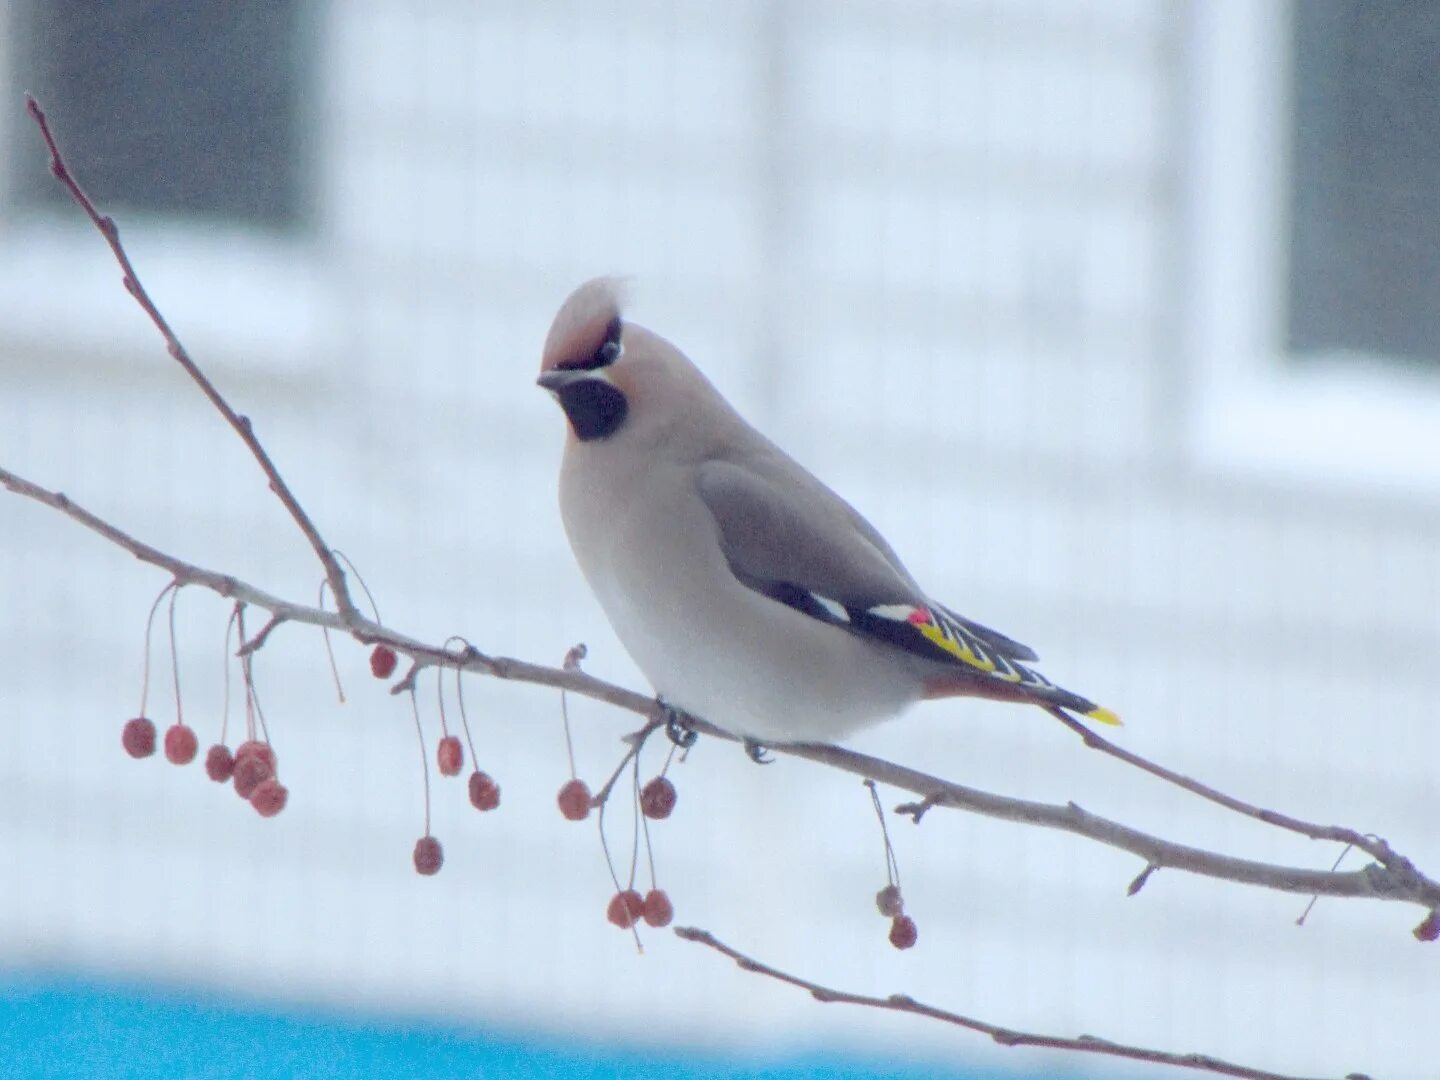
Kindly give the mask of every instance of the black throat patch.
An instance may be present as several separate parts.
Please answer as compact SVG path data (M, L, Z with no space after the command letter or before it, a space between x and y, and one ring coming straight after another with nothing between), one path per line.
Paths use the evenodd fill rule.
M627 417L628 403L623 393L613 385L599 378L584 378L568 384L559 390L558 399L578 440L589 441L607 438L619 430Z

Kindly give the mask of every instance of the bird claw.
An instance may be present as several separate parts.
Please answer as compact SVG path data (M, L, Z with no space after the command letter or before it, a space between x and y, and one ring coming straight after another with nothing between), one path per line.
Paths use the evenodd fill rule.
M754 763L762 765L772 763L774 759L763 745L757 740L748 737L743 740L743 746L746 754Z
M660 704L664 714L666 736L675 746L686 751L698 741L698 733L693 729L689 716L662 700Z

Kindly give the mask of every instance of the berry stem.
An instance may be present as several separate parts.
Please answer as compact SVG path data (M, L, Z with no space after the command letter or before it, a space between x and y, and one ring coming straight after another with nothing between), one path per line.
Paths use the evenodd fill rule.
M328 627L321 626L322 635L326 652L340 704L345 704L346 700L333 650ZM329 586L329 579L322 579L319 589L317 607L324 611L325 608L325 596Z
M652 890L658 888L652 840L648 823L648 815L644 814L642 805L641 819L640 824L644 831L644 838L651 885ZM665 763L659 775L663 778L668 771L678 749L672 742ZM637 756L637 785L638 783L638 754Z
M608 796L618 775L623 771L630 758L636 752L633 747L602 790L603 797L599 799L599 808L597 816L599 836L606 868L613 883L617 894L624 892L626 888L633 886L633 860L632 864L632 886L622 887L617 874L605 830L605 816L609 801ZM633 922L630 927L638 950L643 953L643 944L639 936L636 926Z
M177 586L171 593L168 614L169 643L172 662L172 674L176 712L176 723L183 725L183 711L179 672L178 667L178 651L176 641L175 618L176 604L180 590Z
M463 696L463 672L457 665L455 672L457 702L463 729L472 764L478 769L478 760L473 741ZM465 638L458 636L453 636L445 641L444 646L447 653L451 642L457 641L461 643L468 652L473 650L473 646ZM574 767L572 758L571 766L572 770L572 780L574 777Z
M638 869L638 862L642 813L640 801L639 746L632 758L632 851L631 864L627 881L627 889L633 889Z
M431 799L428 757L426 749L416 693L412 684L409 692L418 740L421 760L424 796L424 835L429 836L431 832Z
M380 615L377 604L363 577L348 556L338 549L332 549L332 553L349 568L350 572L354 575L366 597L374 616L374 622L378 625L383 625L383 620Z
M260 734L266 744L271 744L268 729L259 701L253 675L253 653L247 653L241 657L242 674L246 692L246 719L247 739L256 740L256 720L258 716ZM239 638L242 643L246 640L244 617L244 606L240 605L237 609L236 620Z
M888 833L888 829L878 794L876 783L872 779L867 779L862 782L869 790L874 810L881 829L885 852L887 879L888 883L900 888L900 877L897 859Z
M565 690L561 688L560 695L560 701L567 754L571 778L575 779L577 774L570 723L568 712L568 696ZM608 793L610 784L607 784L604 790ZM623 770L624 761L621 766Z
M219 740L220 745L226 744L231 697L231 666L232 656L230 646L232 632L235 627L242 605L237 601L227 622L224 645L224 678L223 682L224 692L222 707L222 725Z
M140 706L137 716L144 717L148 700L148 687L150 671L151 638L154 618L160 604L167 594L179 587L179 580L175 579L166 585L157 596L147 616L142 673L142 689Z
M244 669L250 694L259 723L260 732L264 742L268 745L272 743L268 732L268 728L258 696L258 691L254 682L251 657L247 656L244 662Z
M436 664L437 678L437 694L439 717L442 730L442 739L448 737L449 733L445 706L444 679L444 667ZM474 758L472 753L472 763Z

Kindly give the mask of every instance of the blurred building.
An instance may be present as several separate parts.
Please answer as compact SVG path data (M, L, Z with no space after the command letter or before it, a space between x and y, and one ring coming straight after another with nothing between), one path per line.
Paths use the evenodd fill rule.
M633 277L633 317L679 343L749 417L869 515L937 597L1038 647L1049 675L1120 710L1125 745L1238 795L1311 819L1376 830L1433 873L1439 864L1437 546L1440 536L1440 11L1434 4L852 0L846 3L261 1L244 5L15 0L1 11L7 104L0 117L0 461L169 551L308 602L320 571L241 446L174 364L122 287L104 244L52 182L19 91L37 92L81 178L117 220L141 275L184 341L260 434L325 534L361 568L389 623L433 642L459 632L487 650L553 663L583 639L595 674L643 687L572 566L553 501L563 420L532 381L550 314L574 283L601 272ZM345 1076L408 1068L343 1041L373 1025L458 1033L477 1059L413 1042L418 1058L505 1074L500 1050L548 1075L693 1069L693 1075L1130 1073L1115 1064L999 1047L936 1024L816 1002L658 932L637 949L603 919L611 885L592 826L563 822L552 802L567 770L556 695L522 685L466 684L483 765L503 784L501 810L477 816L458 781L433 780L445 871L422 880L409 863L424 817L410 704L371 680L360 648L336 642L348 703L338 705L318 634L283 626L256 659L256 679L292 802L269 822L191 769L126 759L118 735L140 694L145 615L164 578L49 510L0 497L0 707L8 742L0 772L0 1049L39 1075L131 1076L199 1036L192 1001L301 1018L234 1028L235 1040L302 1047L289 1075L325 1075L303 1046L349 1046ZM914 996L1007 1025L1201 1052L1296 1075L1433 1076L1435 958L1408 934L1420 913L1378 903L1323 901L1298 930L1304 899L1163 873L1126 900L1135 860L1073 839L955 814L893 829L920 947L896 954L871 901L885 874L868 795L853 780L789 760L758 770L730 747L703 744L677 772L679 809L651 832L677 915L780 967L844 989ZM854 744L991 791L1082 806L1176 840L1323 870L1340 852L1230 816L1090 753L1040 713L954 702L926 706ZM185 715L208 744L220 732L226 604L189 589L176 611ZM581 774L598 783L618 759L629 716L572 701ZM153 646L149 710L163 726L173 713L163 608ZM610 841L628 864L630 817L614 814ZM429 739L438 732L434 680L419 697Z

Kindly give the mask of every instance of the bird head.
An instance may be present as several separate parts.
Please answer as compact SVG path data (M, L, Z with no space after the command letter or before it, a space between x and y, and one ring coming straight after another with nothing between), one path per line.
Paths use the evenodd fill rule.
M610 438L623 428L630 413L627 373L620 365L625 352L625 325L620 312L621 291L615 278L599 278L581 285L565 300L547 335L537 384L552 394L567 416L573 435L582 442Z

